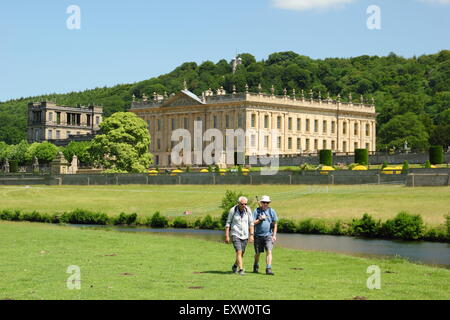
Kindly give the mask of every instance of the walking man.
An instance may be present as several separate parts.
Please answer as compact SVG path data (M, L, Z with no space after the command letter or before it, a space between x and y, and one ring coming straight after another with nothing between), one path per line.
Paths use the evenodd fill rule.
M271 264L272 264L272 255L273 245L276 240L277 230L277 222L278 220L276 212L270 206L271 200L269 196L263 196L260 202L260 207L256 209L253 214L254 218L255 232L255 239L254 243L255 253L255 257L253 270L254 274L259 272L259 259L262 252L266 251L266 275L274 275Z
M248 241L253 242L254 240L254 236L253 217L251 209L247 207L248 199L245 197L239 197L237 205L230 209L226 223L225 230L225 242L230 244L230 229L231 231L231 239L236 252L236 259L232 269L234 273L239 273L240 275L244 275L243 258Z

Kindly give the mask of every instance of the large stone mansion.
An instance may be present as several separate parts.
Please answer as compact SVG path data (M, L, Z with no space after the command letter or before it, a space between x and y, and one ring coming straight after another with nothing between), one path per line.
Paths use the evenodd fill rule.
M194 137L194 121L202 121L204 130L215 128L221 130L225 136L225 129L244 129L247 134L245 146L245 156L255 156L270 155L276 153L282 156L317 152L322 149L330 149L336 152L352 152L358 148L366 148L370 151L376 151L376 114L374 100L364 104L364 98L360 98L358 103L353 102L351 95L348 103L342 103L339 96L334 101L329 97L324 99L319 95L314 99L311 91L306 98L304 93L298 94L294 91L290 94L284 89L284 96L275 96L273 87L270 94L262 93L261 89L256 93L244 92L238 94L235 90L228 94L221 88L214 92L210 89L200 97L185 89L176 94L163 96L155 94L152 101L145 96L139 101L134 100L130 110L147 122L152 139L150 150L155 156L155 165L171 165L171 131L180 128L188 129Z

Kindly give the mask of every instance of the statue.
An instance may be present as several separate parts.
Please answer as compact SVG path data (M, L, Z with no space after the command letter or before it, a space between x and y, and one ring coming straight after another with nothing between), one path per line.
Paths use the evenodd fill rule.
M33 168L33 172L38 173L39 171L39 162L37 157L35 155L34 157L34 161L32 166Z
M10 168L8 159L6 157L3 168L4 169L4 173L8 173L10 172Z

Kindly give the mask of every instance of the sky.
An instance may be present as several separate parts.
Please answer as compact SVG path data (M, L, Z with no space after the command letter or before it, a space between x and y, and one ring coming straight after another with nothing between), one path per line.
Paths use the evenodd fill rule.
M211 0L130 0L126 1L88 0L49 0L35 1L16 0L0 2L0 101L51 93L64 93L124 83L132 83L168 73L181 64L192 61L199 63L209 60L215 62L224 59L231 60L237 53L252 53L258 60L267 59L269 54L282 51L292 51L317 59L332 57L351 57L363 55L375 55L384 56L392 52L405 57L433 54L445 49L450 49L450 0L236 0L217 1Z

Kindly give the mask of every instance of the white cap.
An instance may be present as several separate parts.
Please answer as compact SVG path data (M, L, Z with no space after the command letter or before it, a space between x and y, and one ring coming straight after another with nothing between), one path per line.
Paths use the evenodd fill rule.
M265 195L265 196L262 197L260 201L263 202L271 202L271 201L270 197Z

